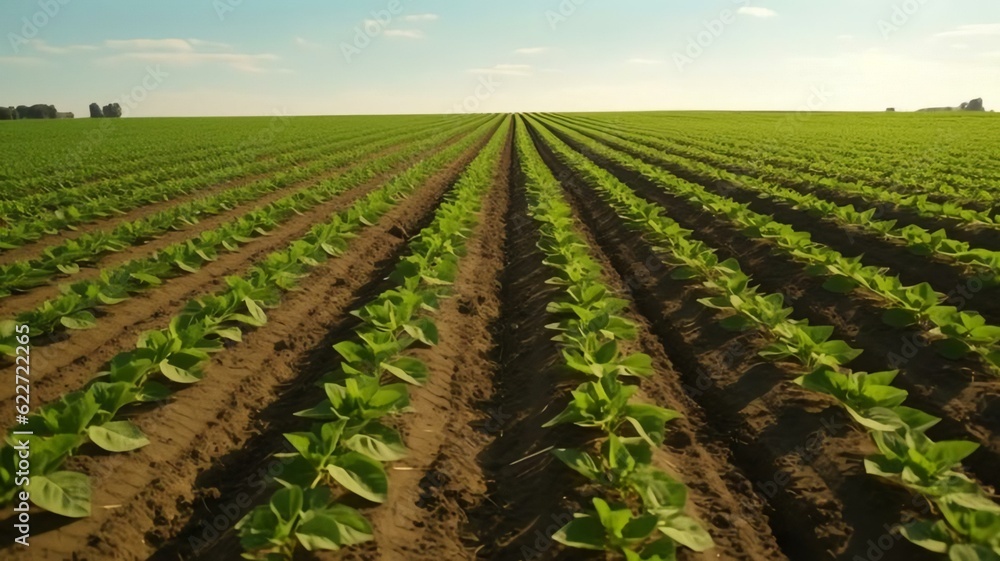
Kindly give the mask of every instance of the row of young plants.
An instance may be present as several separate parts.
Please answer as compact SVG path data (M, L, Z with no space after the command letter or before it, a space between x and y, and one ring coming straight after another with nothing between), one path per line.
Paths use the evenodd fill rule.
M903 209L911 210L921 216L929 218L945 217L956 221L965 226L996 227L1000 224L994 211L981 210L957 201L947 201L941 202L934 200L933 193L917 193L901 192L867 184L861 181L846 181L833 176L817 174L807 170L786 168L758 161L744 154L736 153L728 155L718 145L720 141L703 141L695 145L681 146L678 141L673 141L664 149L695 159L712 166L743 174L751 172L762 179L793 186L808 192L818 189L836 195L848 194L859 197L875 206L888 204ZM616 134L631 141L644 142L649 134L662 134L646 128L625 129L616 128ZM969 200L981 202L989 199L979 195L963 197ZM812 165L817 165L827 159L812 160ZM628 132L629 130L642 133L638 137Z
M861 212L857 211L853 205L841 205L821 198L811 193L783 187L746 175L732 173L684 155L671 144L649 136L617 133L616 136L656 150L657 156L651 163L671 165L709 181L722 181L730 185L755 192L766 198L782 201L813 216L828 218L840 223L856 227L868 233L905 245L912 253L922 256L937 256L963 267L968 272L978 275L987 286L994 286L1000 282L1000 251L972 247L969 243L949 238L944 228L933 232L915 224L897 227L897 220L881 220L874 218L878 209L874 208ZM575 130L587 134L593 127L577 126Z
M636 339L636 326L621 314L629 302L615 296L603 281L604 272L580 233L571 208L564 198L561 187L539 155L523 121L517 131L516 144L530 216L539 224L539 246L555 276L545 282L560 287L559 296L548 304L547 311L558 321L547 326L556 332L567 370L586 379L573 393L571 401L563 411L543 426L573 424L594 430L600 437L591 450L557 449L552 452L560 460L587 479L602 486L606 498L593 498L595 513L579 513L553 536L555 540L569 547L613 553L629 561L664 561L676 559L680 545L699 552L713 548L713 541L697 520L685 514L688 490L682 482L652 464L654 450L663 444L667 422L680 417L680 413L633 399L640 388L630 381L655 374L649 356L641 353L627 354L620 345Z
M748 237L765 239L791 258L806 265L809 273L827 277L824 288L837 293L848 293L858 288L880 300L886 308L882 320L894 327L920 326L934 339L933 347L943 356L956 360L969 355L976 355L993 375L1000 374L1000 327L987 324L987 319L976 311L945 305L947 297L935 291L928 282L907 286L887 269L864 265L862 256L849 258L822 244L812 241L809 233L797 231L789 225L777 221L772 217L754 212L745 205L711 192L699 185L685 181L627 153L641 154L643 158L656 159L657 151L598 132L593 133L599 141L562 127L555 128L599 156L640 175L673 194L687 200L708 212L723 217L742 228L741 233Z
M661 137L666 137L684 146L732 156L740 162L757 161L766 167L796 174L816 174L830 181L827 185L864 185L876 191L888 191L905 196L924 195L940 202L950 201L964 207L981 208L983 203L994 203L998 197L988 186L1000 180L1000 171L990 165L985 153L974 154L952 129L946 133L953 138L942 140L942 131L930 131L905 127L895 130L888 128L880 129L882 138L866 144L862 138L866 127L879 126L869 120L850 122L844 117L824 127L819 134L810 127L799 127L786 135L762 134L761 125L715 122L710 130L690 126L690 122L679 127L670 120L657 122L647 119L626 119L620 124L631 123ZM965 123L960 130L970 140L978 138L972 123ZM833 141L845 129L851 133Z
M123 223L110 230L101 230L87 233L58 245L45 248L41 256L0 266L0 298L16 292L23 292L48 283L52 277L61 274L71 275L80 271L80 265L93 264L106 254L123 251L132 246L172 230L178 230L197 223L199 219L230 211L242 205L251 203L273 192L306 180L320 173L362 161L365 156L391 146L398 145L427 134L424 130L403 132L387 137L382 134L374 134L339 142L323 148L321 158L306 165L297 166L289 170L208 196L179 204L137 220ZM474 128L477 124L471 121L462 130Z
M33 219L50 213L56 210L78 205L82 202L93 203L102 199L126 200L146 198L150 201L163 200L160 196L150 191L150 186L157 186L161 183L194 177L227 177L230 171L239 171L242 175L260 173L298 160L300 153L312 153L314 148L328 140L318 136L270 147L275 156L269 161L260 158L259 153L215 153L193 148L177 152L158 158L144 159L144 166L133 173L122 173L117 176L75 186L64 185L54 190L39 190L13 200L0 200L0 220L7 224Z
M157 171L161 168L171 169L177 164L204 156L221 161L232 159L252 159L274 148L290 149L308 144L292 144L287 137L272 136L269 142L250 142L251 134L267 127L269 123L250 119L213 122L206 120L176 119L151 123L116 121L94 122L75 129L47 129L36 135L24 130L17 137L24 142L11 146L13 159L0 164L1 193L0 201L13 202L41 194L82 187L113 188L119 178L139 181L160 177ZM313 131L299 136L314 143L321 142L323 131L318 127ZM257 131L241 124L256 124ZM151 134L149 125L157 130ZM43 158L33 157L45 153Z
M333 214L327 223L316 224L304 237L271 254L250 268L247 275L227 277L222 291L194 299L169 321L168 327L141 334L134 349L122 352L109 360L108 367L83 389L63 396L58 401L41 406L19 430L30 431L32 436L8 435L7 445L0 449L0 505L9 503L21 487L30 492L30 501L40 508L68 517L89 516L91 490L88 476L61 468L65 461L90 443L109 452L127 452L149 444L147 439L131 421L120 420L122 410L130 405L164 400L173 393L173 388L200 382L212 354L242 340L243 330L266 325L266 308L277 306L283 293L297 287L297 282L328 257L343 255L350 240L372 225L425 182L479 142L497 125L492 119L479 127L473 135L408 168L346 210ZM32 453L30 482L17 484L15 443L28 439Z
M727 316L720 323L730 331L760 330L773 341L759 353L768 360L797 362L809 370L794 381L805 388L832 396L871 437L880 452L865 459L866 471L922 495L936 507L937 519L908 522L900 530L912 542L931 551L948 554L953 561L1000 561L1000 506L992 500L992 494L961 472L961 461L979 448L975 443L960 441L933 442L925 432L941 420L904 404L907 392L891 385L898 371L872 373L854 372L847 365L862 352L833 337L833 326L810 326L808 321L793 318L794 310L785 306L782 294L762 294L735 259L720 260L715 250L665 215L664 209L636 195L630 188L540 126L535 128L561 161L581 177L631 228L638 231L672 270L672 279L699 282L712 296L698 302Z
M280 142L245 142L242 146L221 147L217 144L208 149L203 145L193 143L176 146L163 145L158 153L144 151L141 161L131 160L106 167L101 178L75 184L44 176L37 178L38 189L11 200L0 200L0 219L9 224L38 216L47 212L103 198L128 199L145 196L152 201L164 200L156 195L144 195L143 191L161 183L196 177L229 178L218 174L224 169L231 169L241 176L254 175L297 164L325 153L330 143L345 139L358 134L349 130L326 131L317 127L306 134L290 136ZM387 134L420 126L420 119L402 119L396 123L386 122L364 128L365 131ZM44 189L42 185L57 185L56 189ZM240 136L227 139L230 144Z
M284 158L235 164L186 178L180 178L137 188L125 193L103 194L88 200L75 194L72 189L64 191L66 198L60 207L32 216L25 216L9 222L9 226L0 230L0 250L15 248L37 240L46 235L53 235L82 224L128 211L150 203L170 200L174 198L195 193L203 188L223 182L285 167L288 163ZM320 146L313 145L301 151L298 155L299 161L328 156L334 152L358 143L384 138L386 132L366 133L360 136L351 130ZM302 168L297 168L292 172L279 173L268 179L278 184L287 184L290 175L302 174ZM202 212L198 202L193 200L186 212L193 217ZM319 165L313 161L311 167L320 169ZM205 203L209 209L214 208L213 204ZM227 190L218 196L229 195ZM400 133L412 132L404 128Z
M204 264L217 260L220 251L236 251L254 238L267 235L289 219L328 201L385 173L438 145L457 133L453 130L445 130L429 137L422 133L420 141L410 143L403 149L354 167L340 176L319 182L232 220L212 230L206 231L191 239L171 245L147 257L137 258L110 269L102 270L97 278L66 285L61 295L43 302L34 309L20 313L12 320L0 321L0 353L13 357L16 352L16 336L13 325L28 324L34 337L68 329L88 329L97 325L93 310L127 301L135 294L160 285L164 280L197 272ZM367 148L360 148L359 153L371 153ZM470 133L467 126L461 132Z
M258 160L274 159L275 155L319 146L350 131L394 130L433 122L454 124L467 116L410 116L394 120L380 116L334 117L301 119L277 115L223 120L184 118L148 122L123 120L91 123L80 127L50 127L29 131L17 131L17 141L8 143L7 157L0 165L0 203L28 201L24 206L30 211L35 195L82 187L81 199L123 187L139 187L181 177L193 176L235 163L249 164ZM188 162L196 164L190 168L177 167Z
M439 337L433 317L441 300L450 296L467 242L477 225L485 196L494 183L500 157L509 134L510 122L507 118L481 153L471 162L435 214L433 221L408 244L408 254L397 263L389 278L395 285L352 314L361 320L352 337L333 345L340 358L338 366L318 383L327 397L311 408L295 414L308 423L305 431L283 435L295 451L278 455L288 461L277 480L280 488L236 525L247 559L267 561L290 560L299 546L307 550L335 550L373 539L373 527L363 514L342 502L350 494L375 504L385 503L389 483L384 464L404 458L407 451L400 434L385 421L410 410L409 386L422 386L430 375L426 364L406 352L413 347L437 345Z

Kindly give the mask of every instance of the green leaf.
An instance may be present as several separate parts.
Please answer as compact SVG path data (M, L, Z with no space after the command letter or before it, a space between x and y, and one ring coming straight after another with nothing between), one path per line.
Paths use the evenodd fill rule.
M334 505L329 508L316 511L308 511L303 516L303 521L296 529L295 535L304 548L310 551L323 550L336 550L342 547L358 544L373 539L371 526L363 516L355 510L342 505Z
M671 538L680 544L698 552L703 552L713 548L715 544L708 532L694 519L684 515L677 515L672 517L658 527L659 531Z
M976 545L961 544L953 546L948 552L950 561L1000 561L1000 554L984 546Z
M382 503L386 501L388 485L387 476L381 463L356 452L351 452L338 457L334 464L326 467L333 479L347 490L373 502Z
M292 486L283 488L275 492L269 503L271 511L282 521L288 523L294 521L302 509L304 498L303 489L297 486Z
M971 352L971 348L965 343L956 339L947 339L934 342L933 346L936 352L950 360L959 360L965 357Z
M693 267L685 266L679 266L671 272L670 277L675 280L691 280L699 277L701 275Z
M598 480L602 477L602 472L593 458L585 452L574 449L554 449L551 453L568 466L590 480Z
M244 299L244 303L248 310L251 316L256 321L252 325L259 327L265 325L267 322L267 317L264 311L253 298L248 297Z
M203 374L197 368L202 361L202 356L188 351L181 351L171 355L170 357L162 361L159 365L163 375L172 381L179 383L186 384L196 383L203 378Z
M43 475L33 475L26 489L30 494L31 502L43 509L64 516L74 518L82 518L91 515L91 490L89 480L85 474L67 471L58 471Z
M947 553L951 539L945 522L940 520L935 522L924 520L920 520L903 525L900 529L901 534L909 541L927 550L937 553Z
M604 550L605 530L600 520L592 516L585 516L573 520L555 533L552 538L560 543L569 547L591 550Z
M882 317L883 322L895 328L904 328L918 323L919 317L918 312L901 308L894 308L886 311Z
M134 450L149 444L149 440L145 436L140 429L128 421L114 421L98 426L92 426L87 429L88 435L93 442L102 449L113 452L124 452Z
M410 384L420 386L425 384L428 378L428 370L426 365L418 359L411 357L404 356L396 359L389 363L383 363L382 367L396 377Z
M369 423L365 428L364 432L353 436L344 441L344 446L351 450L355 451L375 460L382 462L398 461L407 455L407 450L400 435L396 430L374 423Z
M839 294L846 294L854 290L859 284L851 278L839 275L835 275L827 279L822 286L825 290Z
M90 329L96 325L96 319L90 312L84 311L80 311L67 315L60 318L60 323L65 327L69 329L78 330Z
M733 332L743 332L753 329L756 325L754 321L747 317L741 314L736 314L722 319L719 323L725 330Z

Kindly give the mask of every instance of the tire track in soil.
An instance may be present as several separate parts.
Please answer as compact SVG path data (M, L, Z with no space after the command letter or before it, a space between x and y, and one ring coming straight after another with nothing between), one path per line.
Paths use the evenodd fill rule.
M856 554L866 559L870 545L886 535L885 524L896 524L904 513L913 514L908 494L865 473L860 458L875 449L867 436L851 428L851 421L831 400L793 385L790 373L755 356L766 343L756 334L733 335L719 327L713 313L696 300L709 295L696 287L670 279L665 267L652 270L643 263L660 263L644 240L629 229L595 193L544 149L542 154L550 165L559 170L573 202L618 272L624 276L638 268L647 272L633 276L633 295L641 315L647 320L681 378L680 383L688 399L704 412L705 429L728 453L723 465L735 466L751 483L760 500L765 501L770 527L784 555L793 561L852 560ZM882 553L884 561L935 559L926 552L898 538Z
M569 144L597 162L642 197L667 209L669 215L718 250L721 258L736 257L744 269L765 292L785 294L786 304L796 308L796 317L804 317L815 325L834 325L838 337L866 351L851 364L861 371L880 371L897 367L901 373L893 385L911 393L907 404L943 418L940 424L929 431L935 440L968 439L979 443L981 448L963 462L970 473L989 486L1000 487L1000 475L995 468L1000 458L1000 381L983 371L983 366L971 358L960 361L946 360L927 345L925 336L920 329L896 329L882 323L879 302L875 297L855 292L851 296L834 294L822 288L823 280L807 274L803 265L776 251L769 242L745 237L735 228L682 198L670 194L641 175L616 166L574 143Z
M632 156L686 181L700 186L713 193L747 205L755 212L771 216L801 232L808 232L814 241L825 245L847 256L864 255L866 264L881 268L887 268L907 285L914 285L926 281L945 294L960 286L964 287L975 274L966 270L963 265L940 256L918 256L909 252L903 243L885 239L856 227L843 224L831 219L819 219L809 215L807 211L794 209L791 205L766 198L752 188L739 186L725 181L712 179L667 162L656 161L630 150L622 150ZM1000 323L1000 286L984 288L978 295L974 306L993 324ZM559 132L553 131L564 141L570 140ZM596 138L581 131L585 135L599 142ZM831 199L817 193L820 198Z
M255 262L306 234L315 223L324 222L329 215L348 208L357 200L379 187L396 173L420 159L420 154L409 161L302 214L295 216L267 236L254 238L237 252L221 253L216 261L206 264L196 273L167 280L155 289L137 294L127 303L108 307L98 312L99 327L87 330L59 332L43 345L33 340L32 357L32 401L34 408L54 400L64 393L83 387L103 365L124 348L131 348L139 335L147 330L160 328L195 296L211 293L223 287L225 276L243 273ZM13 419L13 385L0 387L0 419ZM457 135L427 152L439 150L459 140Z
M486 136L446 170L441 171L352 243L349 252L316 268L299 290L287 295L279 307L270 311L268 325L244 335L244 343L216 355L206 369L206 378L179 398L155 410L148 410L131 419L148 435L153 444L129 454L84 456L72 458L67 467L90 473L95 491L93 516L73 521L44 513L34 515L31 559L71 559L81 561L104 559L146 559L192 512L194 501L210 500L218 491L202 488L202 497L195 493L204 472L230 453L247 450L258 413L271 411L285 391L296 392L310 402L322 393L298 377L298 367L319 344L326 348L324 337L341 322L350 321L349 311L358 303L358 292L387 272L412 232L425 223L461 170L486 143ZM312 363L320 375L334 352L324 348L322 360ZM10 537L11 511L7 508L2 536ZM29 559L23 549L8 553L10 559ZM226 474L224 481L232 484L234 474ZM295 404L284 416L302 408ZM239 557L235 554L211 559Z
M149 256L173 244L198 237L202 233L216 228L237 217L261 208L292 193L306 189L323 181L342 175L346 172L372 161L403 149L406 143L401 143L364 157L358 161L329 169L307 179L290 184L255 200L235 207L219 214L207 217L196 224L177 230L171 230L153 239L131 246L123 251L105 254L97 259L94 264L82 269L79 274L54 276L52 283L32 289L28 292L16 294L0 299L0 317L7 317L23 311L32 309L46 300L58 296L63 285L99 278L101 270L115 267L133 259ZM460 135L456 136L444 142L449 143ZM278 170L274 173L279 173L286 170ZM220 247L220 252L226 251Z

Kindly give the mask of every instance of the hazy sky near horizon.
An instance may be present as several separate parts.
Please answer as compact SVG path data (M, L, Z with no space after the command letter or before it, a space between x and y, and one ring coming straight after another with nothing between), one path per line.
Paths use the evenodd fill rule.
M685 109L738 110L911 110L927 106L951 105L982 96L988 108L1000 107L1000 3L995 0L842 0L831 2L779 0L355 0L351 1L295 0L7 0L0 15L0 105L47 103L86 117L88 103L120 101L130 116L410 113L624 110Z

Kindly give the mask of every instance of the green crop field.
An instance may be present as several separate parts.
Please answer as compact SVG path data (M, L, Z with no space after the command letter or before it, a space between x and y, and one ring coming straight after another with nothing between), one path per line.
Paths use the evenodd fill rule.
M1000 560L1000 219L1000 121L991 113L785 113L663 112L13 121L0 126L0 361L10 383L0 386L0 416L8 436L0 452L3 559L103 559L598 560ZM17 547L18 525L31 517L31 547Z

